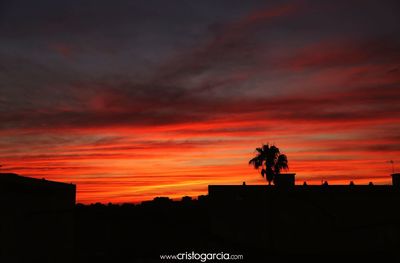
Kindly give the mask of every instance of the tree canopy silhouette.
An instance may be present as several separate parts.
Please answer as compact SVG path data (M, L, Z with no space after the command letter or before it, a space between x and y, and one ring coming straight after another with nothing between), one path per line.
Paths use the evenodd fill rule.
M266 144L259 148L256 148L256 156L249 161L249 165L253 165L255 169L261 168L261 175L267 179L269 186L271 183L275 178L282 170L288 170L288 160L286 154L281 154L279 148L273 145Z

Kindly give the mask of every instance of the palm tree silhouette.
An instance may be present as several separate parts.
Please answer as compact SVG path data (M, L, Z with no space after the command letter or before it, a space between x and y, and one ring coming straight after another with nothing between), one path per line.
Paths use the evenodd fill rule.
M273 145L266 144L259 148L256 148L257 155L249 161L249 165L253 165L255 169L261 168L261 175L267 179L269 186L271 183L281 171L288 169L288 162L286 154L281 154L279 148Z

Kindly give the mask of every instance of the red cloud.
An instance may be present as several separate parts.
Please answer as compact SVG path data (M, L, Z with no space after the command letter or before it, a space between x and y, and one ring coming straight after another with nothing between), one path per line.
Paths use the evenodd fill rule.
M242 23L247 24L260 22L273 18L278 17L282 17L294 14L299 11L301 7L300 2L296 2L298 3L292 3L279 6L275 7L272 8L268 6L268 7L257 10L252 13L251 13L246 17L244 18Z
M73 53L73 48L70 44L62 43L57 43L50 45L50 49L54 51L60 55L67 59L71 58L71 57Z
M396 63L400 58L400 43L393 42L392 40L380 39L365 41L346 41L334 39L334 40L331 39L307 46L298 50L291 56L290 56L278 64L281 66L297 70L301 70L313 68L321 68L343 66L350 66L363 64L380 63Z

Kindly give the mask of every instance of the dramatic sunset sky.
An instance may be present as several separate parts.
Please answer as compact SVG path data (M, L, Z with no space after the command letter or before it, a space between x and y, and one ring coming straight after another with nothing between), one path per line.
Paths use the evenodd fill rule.
M247 164L257 146L267 142L276 144L289 158L290 172L297 172L297 183L320 184L323 179L333 184L348 183L351 179L357 184L373 183L390 184L391 165L386 161L393 160L400 171L400 1L248 1L236 0L214 1L175 0L109 1L104 0L34 1L0 0L0 162L3 166L0 171L77 184L77 201L85 203L98 202L137 202L159 196L179 197L207 194L207 184L265 184L259 173Z

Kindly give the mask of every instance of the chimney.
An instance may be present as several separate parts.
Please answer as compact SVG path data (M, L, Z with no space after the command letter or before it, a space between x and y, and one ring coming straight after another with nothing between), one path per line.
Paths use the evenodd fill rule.
M394 173L390 176L392 176L392 185L396 188L400 188L400 173Z

